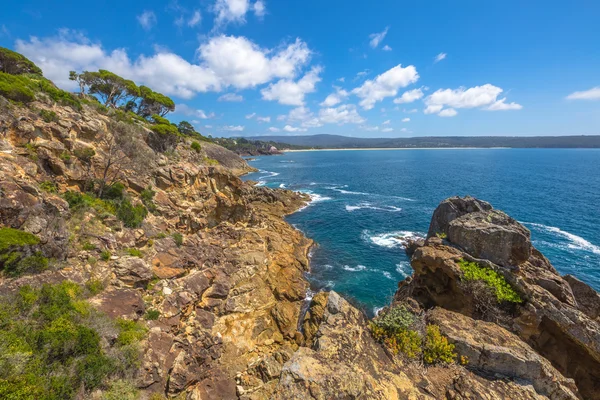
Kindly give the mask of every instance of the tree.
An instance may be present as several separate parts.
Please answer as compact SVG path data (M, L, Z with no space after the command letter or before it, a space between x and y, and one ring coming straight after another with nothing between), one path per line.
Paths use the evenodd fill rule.
M181 121L178 125L178 129L180 134L188 136L192 135L196 133L195 128L189 122L185 121Z
M78 83L80 90L79 96L82 97L84 96L86 83L85 79L84 74L79 74L75 71L70 71L69 74L69 79Z
M24 56L18 53L3 47L0 47L0 72L8 73L13 75L28 74L42 75L42 70L31 61Z
M163 117L169 113L175 110L175 104L172 99L160 93L152 91L151 89L145 86L140 86L139 90L139 94L142 99L138 108L138 115L147 118L155 114Z
M89 72L85 71L80 75L86 86L89 86L89 93L97 95L103 100L105 106L110 106L117 108L119 103L123 102L132 97L135 98L140 96L140 89L133 81L125 79L107 70L100 70L97 72Z

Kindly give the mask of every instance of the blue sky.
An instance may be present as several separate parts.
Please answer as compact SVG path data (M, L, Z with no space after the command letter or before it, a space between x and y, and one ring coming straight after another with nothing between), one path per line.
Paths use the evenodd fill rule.
M407 2L395 0L366 1L352 0L229 0L114 2L61 1L59 6L47 1L25 0L6 4L0 17L0 45L22 52L41 67L45 75L66 89L75 89L67 78L69 70L107 69L171 96L179 107L170 119L192 121L199 131L216 136L296 135L326 133L366 137L395 137L445 135L549 135L600 134L600 1L429 1Z

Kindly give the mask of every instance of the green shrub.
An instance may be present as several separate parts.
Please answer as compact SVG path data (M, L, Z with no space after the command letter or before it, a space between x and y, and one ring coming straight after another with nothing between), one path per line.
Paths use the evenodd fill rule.
M447 234L443 232L438 232L437 234L436 232L436 237L440 238L441 239L445 239L447 238Z
M41 190L42 190L49 193L57 193L58 189L56 183L55 183L51 181L42 181L39 186Z
M171 122L165 118L159 115L155 114L154 113L151 117L152 121L156 124L169 125L171 125Z
M90 256L87 260L88 262L91 266L95 266L96 265L98 260L97 259L96 257Z
M140 398L140 393L133 383L126 380L117 380L110 383L109 389L102 394L102 400L136 400Z
M147 331L145 327L139 323L134 321L122 319L117 319L117 325L119 328L119 333L117 339L117 343L122 346L129 345L137 342L141 340L145 337Z
M126 227L132 228L136 228L140 226L148 213L147 209L143 205L139 204L134 207L129 200L125 198L120 204L118 208L116 213L117 217L123 222Z
M413 359L419 357L422 352L421 348L422 342L420 335L416 330L412 329L416 322L416 317L402 305L389 310L384 314L373 320L370 324L370 328L373 335L376 340L384 344L395 354L402 353L409 358Z
M97 295L98 294L104 290L104 285L102 281L98 279L91 279L86 282L85 286L89 293L93 296Z
M90 307L84 297L82 288L68 280L56 285L45 285L36 290L28 286L21 287L16 295L0 299L0 399L33 399L58 400L80 398L91 398L90 393L97 388L107 388L109 393L114 389L113 383L133 374L139 362L139 353L135 346L137 341L143 337L139 328L135 329L136 334L128 336L127 344L115 343L110 339L111 332L129 332L129 326L125 329ZM119 393L126 393L130 390L119 390ZM104 332L109 336L102 339Z
M163 124L159 124L157 125L153 125L150 129L156 133L163 135L171 135L178 136L179 132L176 126Z
M36 245L40 243L40 239L36 236L30 233L20 230L6 227L4 228L0 228L0 253L8 250L14 247L19 247L32 246Z
M519 295L511 286L502 275L488 267L481 266L474 262L469 262L465 260L460 260L458 264L463 273L462 279L466 281L472 281L476 280L483 281L494 292L498 302L520 303L524 302Z
M142 251L136 248L129 248L128 250L127 248L127 253L131 256L141 258L143 257L143 255Z
M31 82L27 77L11 75L6 73L0 72L0 94L10 100L22 103L28 103L35 100L35 93L30 86Z
M148 309L150 310L147 310L145 317L146 320L158 320L160 316L160 312L158 310L152 309Z
M58 116L54 111L42 110L40 112L40 116L44 121L48 123L52 122L56 122L59 120Z
M157 211L157 207L153 201L153 199L156 193L157 192L153 191L151 186L149 186L146 189L142 190L141 194L140 192L140 197L144 205L145 205L149 212L154 213Z
M108 261L111 257L111 252L107 250L105 250L101 252L101 259L104 261Z
M105 188L104 193L103 191L102 197L103 199L112 200L121 200L124 198L125 194L125 185L120 182L117 182Z
M91 243L86 241L86 242L83 243L82 248L83 250L87 251L91 251L96 249L96 246Z
M424 363L430 364L445 363L449 364L454 362L457 356L458 355L454 352L455 346L449 343L447 338L442 335L438 325L428 325L426 329L426 336L424 341L423 356Z
M96 154L94 149L90 147L86 147L78 149L77 149L73 152L75 156L76 157L82 161L86 163L88 163L95 155Z
M395 333L410 328L414 323L416 319L414 315L403 306L402 305L393 308L389 310L384 314L375 319L374 323L379 327L390 333Z
M195 141L194 140L191 144L191 149L198 153L201 152L201 146L199 142Z
M203 162L209 165L220 165L220 164L217 160L207 157L206 156L203 160Z
M117 211L116 206L112 202L100 199L96 197L92 194L73 191L68 191L63 194L64 199L68 202L71 210L75 211L87 208L92 208L101 214L108 214L115 215Z
M21 54L0 46L0 72L16 75L21 74L33 74L42 75L41 69L30 60Z
M71 154L65 151L61 153L59 158L64 162L66 163L70 163L71 161Z
M177 232L176 232L172 234L172 238L173 238L177 246L180 247L183 245L183 236L181 233Z

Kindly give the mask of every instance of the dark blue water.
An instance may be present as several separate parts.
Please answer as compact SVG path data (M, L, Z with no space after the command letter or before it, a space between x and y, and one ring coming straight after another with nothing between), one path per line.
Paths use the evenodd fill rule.
M314 289L329 288L353 299L369 311L386 304L395 291L398 282L412 272L398 236L417 236L426 234L432 213L441 200L454 195L471 195L487 201L523 223L531 230L534 243L562 274L572 274L600 290L600 150L500 149L477 149L473 150L436 150L324 151L288 153L282 156L261 157L249 163L262 171L245 177L270 187L281 187L310 193L314 201L306 208L288 217L288 221L318 243L312 254L312 270L308 277Z

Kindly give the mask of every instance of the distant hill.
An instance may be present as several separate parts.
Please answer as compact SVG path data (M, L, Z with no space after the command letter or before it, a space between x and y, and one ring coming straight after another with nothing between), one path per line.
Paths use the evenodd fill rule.
M460 147L476 147L480 148L499 147L522 148L600 148L600 135L592 136L548 136L526 137L485 136L473 137L432 137L394 138L357 138L334 135L320 134L322 135L298 136L270 136L250 137L246 139L283 143L287 143L294 146L301 146L311 148L437 148Z

